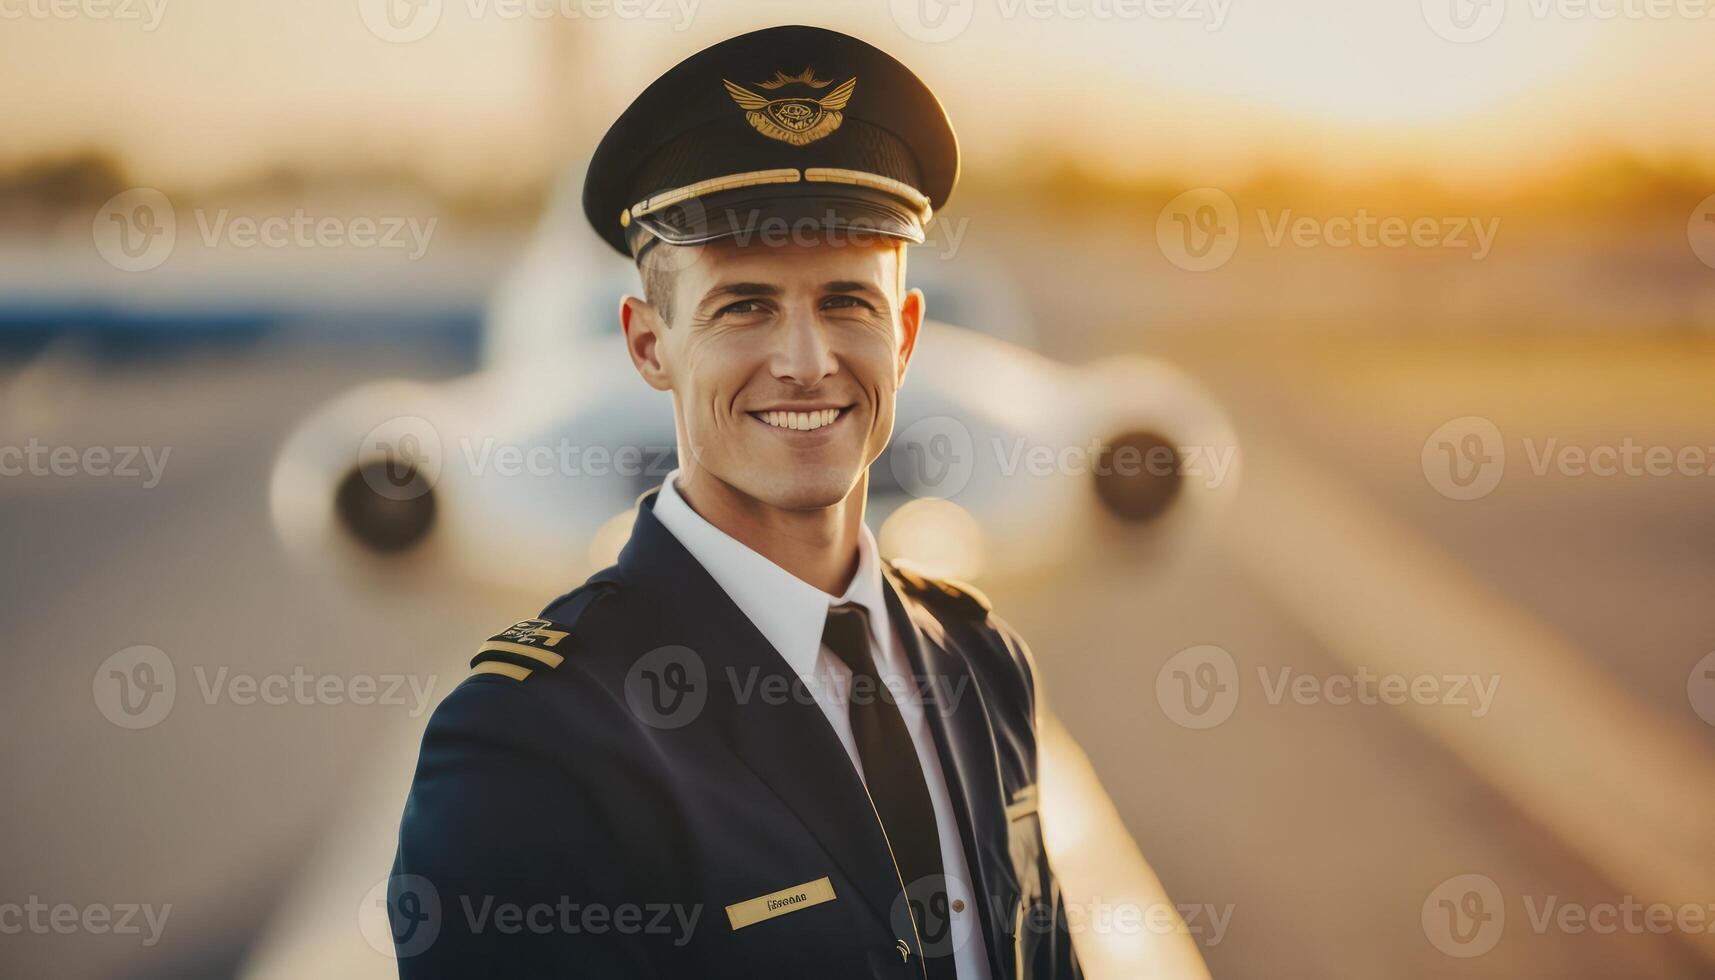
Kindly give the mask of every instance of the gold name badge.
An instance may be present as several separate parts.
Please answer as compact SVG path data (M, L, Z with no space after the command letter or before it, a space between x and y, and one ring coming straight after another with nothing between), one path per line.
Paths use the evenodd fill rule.
M825 877L731 905L725 907L732 927L735 931L751 925L795 911L836 899L830 878Z

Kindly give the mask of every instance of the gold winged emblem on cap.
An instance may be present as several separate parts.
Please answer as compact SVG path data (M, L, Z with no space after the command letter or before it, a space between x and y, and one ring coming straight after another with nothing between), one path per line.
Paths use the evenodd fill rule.
M738 106L747 111L747 120L757 131L768 137L798 146L816 141L835 131L843 121L843 110L851 98L857 80L854 76L820 98L794 97L771 99L724 79L725 88ZM830 82L816 80L812 71L808 69L799 76L786 76L777 72L776 79L757 85L764 88L778 88L789 82L801 82L813 88L825 88Z

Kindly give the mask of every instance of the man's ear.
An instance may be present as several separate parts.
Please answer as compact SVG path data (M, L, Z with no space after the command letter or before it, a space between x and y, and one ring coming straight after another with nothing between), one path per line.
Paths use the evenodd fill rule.
M907 292L900 310L901 332L899 370L898 382L903 382L909 362L912 356L924 317L926 300L921 290L913 287Z
M661 340L665 327L655 309L643 299L633 296L626 296L621 300L619 314L628 353L638 373L653 389L666 391L671 387L667 371L661 359Z

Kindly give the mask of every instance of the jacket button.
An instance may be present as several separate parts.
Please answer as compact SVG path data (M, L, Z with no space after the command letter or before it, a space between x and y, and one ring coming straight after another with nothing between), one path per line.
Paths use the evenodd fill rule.
M951 904L951 908L954 913L962 913L965 908L965 903L960 899L955 899Z
M910 957L910 946L905 940L901 939L896 940L896 948L901 957L902 962L908 962Z

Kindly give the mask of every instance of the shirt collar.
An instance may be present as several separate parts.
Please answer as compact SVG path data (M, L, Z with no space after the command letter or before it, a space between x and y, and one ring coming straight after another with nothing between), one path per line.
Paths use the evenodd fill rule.
M851 603L864 607L868 614L873 643L880 645L881 631L888 622L878 550L870 529L860 523L857 570L843 595L835 597L804 581L720 530L694 511L676 490L677 470L672 471L663 482L653 509L655 516L706 571L795 671L808 680L812 676L828 611L832 605Z

